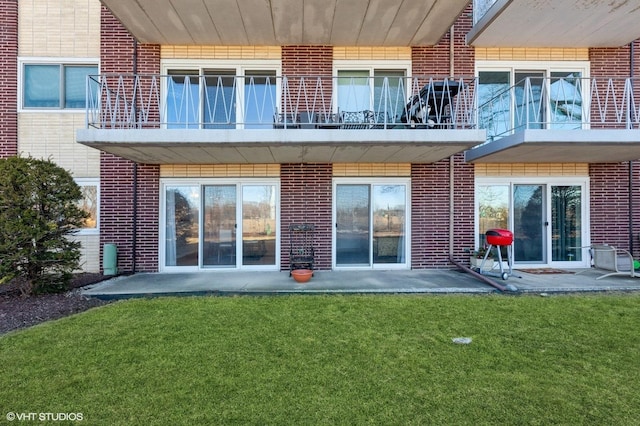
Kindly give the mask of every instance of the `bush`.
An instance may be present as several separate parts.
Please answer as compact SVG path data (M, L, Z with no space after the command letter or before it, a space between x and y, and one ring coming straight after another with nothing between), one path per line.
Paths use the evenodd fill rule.
M62 291L66 289L73 272L79 268L80 254L80 243L72 241L68 238L73 232L82 226L87 217L87 213L78 207L78 202L82 196L80 188L67 171L48 160L38 160L33 158L12 157L0 160L0 282L18 280L22 294Z

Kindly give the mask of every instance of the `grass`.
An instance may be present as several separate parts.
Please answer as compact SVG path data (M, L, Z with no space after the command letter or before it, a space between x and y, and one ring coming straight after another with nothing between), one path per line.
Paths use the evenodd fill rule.
M0 337L0 423L8 412L82 413L84 424L124 425L135 424L489 424L637 424L640 419L640 294L563 296L321 296L161 298L124 301ZM472 337L470 345L453 344L454 337Z

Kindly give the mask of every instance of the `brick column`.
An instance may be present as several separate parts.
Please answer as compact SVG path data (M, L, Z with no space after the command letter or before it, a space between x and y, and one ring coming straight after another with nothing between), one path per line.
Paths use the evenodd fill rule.
M0 76L0 117L0 158L5 158L17 155L18 151L17 120L17 83L18 31L18 0L0 0L0 46L0 68L2 72Z
M101 192L100 221L101 254L104 243L115 243L118 248L118 267L120 272L153 272L158 270L159 186L159 166L139 164L107 153L101 153L100 168ZM106 8L102 6L101 21L101 72L131 74L135 63L139 74L160 74L160 48L156 45L139 45L135 48L134 39Z
M449 220L450 204L450 159L445 159L433 164L412 164L411 182L411 241L412 269L423 269L431 267L451 267L448 259L449 243L449 231L453 226L454 240L454 258L461 260L465 257L464 249L473 247L474 241L474 172L473 165L465 163L463 154L457 154L454 158L454 182L455 188L453 202L454 219L452 224Z
M290 244L288 228L291 223L313 223L316 229L314 241L316 269L323 270L331 269L332 207L332 166L328 164L281 164L281 270L289 270L289 258Z

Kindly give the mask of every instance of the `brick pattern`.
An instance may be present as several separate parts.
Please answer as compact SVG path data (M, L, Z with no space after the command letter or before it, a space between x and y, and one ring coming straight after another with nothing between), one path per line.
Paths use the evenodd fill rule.
M326 113L331 110L331 97L333 88L332 75L332 68L333 48L330 46L282 46L282 74L288 77L289 93L295 98L300 88L300 83L299 76L305 77L307 84L316 84L309 81L309 76L318 77L325 77L321 81L322 96L316 101L315 110ZM288 105L287 108L289 113L294 110L305 111L308 105ZM278 110L284 111L282 104Z
M118 250L118 267L120 272L158 271L159 183L159 165L136 165L132 162L106 153L101 153L100 162L101 196L101 256L104 243L116 243ZM134 60L134 39L104 6L101 13L101 73L152 73L156 74L160 72L160 47L153 45L137 45L137 60ZM134 173L137 173L137 182L134 182ZM137 202L134 209L134 200L137 196Z
M471 77L474 75L475 63L475 53L474 49L466 44L466 35L470 30L472 26L472 9L470 4L460 16L454 25L453 32L453 44L454 48L453 61L453 70L451 73L451 54L450 49L451 31L446 33L438 43L434 46L416 47L412 47L412 71L414 76L423 76L440 78L451 77Z
M0 76L0 111L0 158L5 158L17 155L18 151L18 119L16 106L17 102L17 78L18 36L18 0L0 0L0 46L0 68L2 72Z
M63 57L94 58L99 55L100 41L100 14L101 2L94 0L32 0L28 1L19 1L19 35L20 41L19 56L44 57Z
M412 269L451 267L448 257L450 225L449 221L450 203L450 160L446 159L433 164L412 164L411 201L411 241ZM454 157L453 168L454 166L453 183L455 187L453 205L454 218L453 223L454 242L453 255L455 259L462 260L467 257L464 250L474 246L474 178L473 165L465 164L463 154L459 154Z
M640 160L631 163L627 162L616 164L591 164L589 169L591 178L590 189L591 203L590 207L591 229L591 243L607 243L627 250L632 248L635 256L640 256ZM633 44L633 58L634 70L629 69L632 60L630 44L617 48L589 48L591 66L591 77L629 77L632 71L635 78L640 78L640 40L635 40ZM632 171L632 191L629 195L630 166ZM640 98L640 93L634 93L635 100ZM631 203L633 211L630 212L629 203ZM617 89L622 90L619 83Z
M316 228L314 239L316 270L331 270L332 210L332 166L328 164L281 164L281 270L289 270L289 258L290 244L288 228L291 223L313 223Z

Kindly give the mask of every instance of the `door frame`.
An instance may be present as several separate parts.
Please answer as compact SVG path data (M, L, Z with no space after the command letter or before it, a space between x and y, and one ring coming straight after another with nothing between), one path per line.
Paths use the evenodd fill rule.
M474 209L474 248L479 246L479 207L478 186L495 185L509 186L509 200L508 229L513 230L514 225L513 202L513 189L515 185L542 185L544 192L544 212L545 220L549 225L545 226L546 232L543 237L544 243L544 257L547 261L543 263L513 263L520 268L538 268L543 267L566 268L586 268L590 266L590 257L588 247L590 243L590 178L586 176L533 176L529 177L476 177L475 182ZM552 261L552 237L551 214L552 205L551 200L553 186L578 186L582 187L581 212L581 234L582 248L582 261Z
M183 272L222 271L226 272L238 270L249 271L253 270L262 271L279 271L281 263L281 242L282 238L280 222L281 208L280 203L281 187L279 178L199 178L195 179L181 178L160 178L159 212L158 268L159 272ZM204 229L202 225L204 216L203 205L203 187L207 185L231 185L236 186L237 195L236 222L237 226L236 231L237 238L236 243L236 266L203 266L202 240ZM182 186L199 186L200 201L198 222L199 226L199 249L197 266L166 266L166 186ZM253 186L257 185L273 185L275 189L275 219L276 223L275 228L277 232L275 240L275 261L273 265L242 265L242 233L243 229L242 218L242 186Z
M332 188L332 269L337 270L372 270L411 269L411 180L409 177L405 178L391 177L387 178L381 177L355 178L339 177L333 179ZM336 261L337 253L336 247L337 237L337 196L337 185L369 185L371 189L375 185L405 185L405 226L404 237L405 263L373 263L373 207L371 203L369 211L370 225L370 235L369 239L370 257L369 265L357 265L351 266L337 265Z

